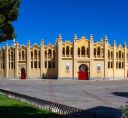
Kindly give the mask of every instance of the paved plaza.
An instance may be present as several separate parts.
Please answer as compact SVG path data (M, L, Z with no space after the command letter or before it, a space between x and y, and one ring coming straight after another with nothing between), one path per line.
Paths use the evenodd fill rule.
M123 80L103 81L88 81L68 80L0 80L0 88L13 91L16 92L28 95L33 96L47 100L54 102L71 106L79 108L84 109L94 110L96 112L100 112L105 114L109 114L116 117L117 118L120 116L120 106L128 104L128 80Z

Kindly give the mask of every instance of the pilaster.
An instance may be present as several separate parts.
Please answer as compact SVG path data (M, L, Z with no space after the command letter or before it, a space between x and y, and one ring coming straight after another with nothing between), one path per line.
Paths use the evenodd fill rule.
M90 54L89 52L90 60L90 78L93 78L94 72L93 74L94 70L93 72L94 67L93 62L93 56L94 52L93 54L94 49L93 42L93 37L91 33L90 38L89 44L89 48L90 52L89 50Z
M41 66L39 67L41 67L40 72L40 76L43 77L44 75L44 40L42 40L40 48L40 62Z
M77 78L78 74L77 76L77 69L78 71L77 66L77 54L78 50L77 52L78 48L77 41L78 40L76 35L74 35L73 49L73 78Z
M18 77L18 43L16 43L15 52L15 77Z
M8 44L6 44L5 51L5 77L8 77L8 66L9 68L8 64L9 66L8 55Z
M30 66L31 62L30 57L30 41L28 41L27 48L27 78L30 78Z
M58 56L58 78L62 78L62 39L61 35L59 35L57 41L58 48L57 52Z
M117 77L116 76L116 42L114 40L114 44L113 48L114 46L113 51L113 78Z
M104 77L107 78L108 78L108 40L107 36L105 36L104 41Z
M127 45L125 41L124 46L124 79L128 78L127 77Z

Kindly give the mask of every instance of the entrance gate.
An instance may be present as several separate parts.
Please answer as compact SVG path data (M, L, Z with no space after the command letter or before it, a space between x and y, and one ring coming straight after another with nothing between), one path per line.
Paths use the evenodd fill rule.
M79 67L78 79L81 80L88 80L88 66L84 64L81 64Z
M25 68L22 68L21 71L21 79L26 79L26 77Z

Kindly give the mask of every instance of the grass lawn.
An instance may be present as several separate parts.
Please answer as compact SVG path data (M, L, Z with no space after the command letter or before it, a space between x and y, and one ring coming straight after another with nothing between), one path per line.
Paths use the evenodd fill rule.
M0 95L0 118L60 118L58 117L63 118L63 116L57 115L53 113L49 112L45 110L40 109L28 104L21 102L17 100L12 99L5 96Z

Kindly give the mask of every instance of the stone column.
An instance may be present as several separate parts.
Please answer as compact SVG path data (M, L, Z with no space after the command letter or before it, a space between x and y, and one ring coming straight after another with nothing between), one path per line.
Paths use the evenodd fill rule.
M57 44L58 48L57 50L58 60L58 78L62 78L62 38L60 34L57 40Z
M30 41L28 41L27 48L27 67L26 65L27 69L26 67L27 71L27 78L30 78L30 74L31 64L31 60L30 53L31 55L30 48Z
M40 48L40 76L43 77L44 75L44 41L42 40Z
M77 74L78 69L77 64L77 52L78 48L77 41L78 40L76 35L74 35L73 49L73 78L77 78L78 76L78 72Z
M8 54L8 44L6 44L5 51L5 62L4 60L5 64L5 77L8 77L8 70L9 66L7 65L9 65Z
M127 77L127 45L125 41L124 46L124 79L128 78Z
M104 77L107 78L108 78L108 40L107 36L105 36L104 41Z
M16 43L15 54L15 77L18 77L18 43Z
M116 76L116 42L114 41L113 54L113 78L117 77Z
M91 33L90 38L89 44L89 48L90 52L89 50L90 60L90 78L93 78L94 72L93 58L94 57L93 53L94 55L93 50L94 52L93 41L93 37Z

